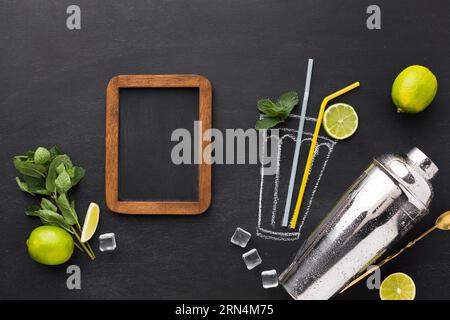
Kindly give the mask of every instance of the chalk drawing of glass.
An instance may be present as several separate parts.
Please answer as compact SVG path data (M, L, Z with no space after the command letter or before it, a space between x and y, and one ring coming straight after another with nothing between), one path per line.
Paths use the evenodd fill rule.
M303 208L300 213L299 222L294 230L282 226L284 212L297 135L298 122L300 119L300 115L291 115L279 130L279 135L271 135L269 130L263 139L265 143L262 144L262 148L268 148L270 144L270 139L277 139L277 144L278 149L276 170L274 175L268 175L265 171L264 161L261 161L260 180L260 187L257 230L257 235L262 238L281 241L294 241L299 239L301 230L313 203L315 195L319 187L320 182L337 141L321 135L319 135L317 144L314 155L313 164L310 172L308 186L305 193L305 203ZM291 218L300 186L304 167L309 149L316 121L315 118L306 117L305 125L302 140L293 197L291 207ZM266 150L263 150L262 155L266 154Z

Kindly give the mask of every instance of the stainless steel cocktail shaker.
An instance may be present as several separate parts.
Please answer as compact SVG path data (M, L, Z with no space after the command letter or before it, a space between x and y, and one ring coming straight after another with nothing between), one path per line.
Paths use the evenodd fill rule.
M430 182L438 170L435 164L416 147L405 155L389 154L374 159L372 163L344 194L324 220L302 246L291 264L280 276L280 282L294 299L328 299L345 287L352 279L365 269L387 250L390 245L405 234L428 212L428 208L433 196L433 190Z

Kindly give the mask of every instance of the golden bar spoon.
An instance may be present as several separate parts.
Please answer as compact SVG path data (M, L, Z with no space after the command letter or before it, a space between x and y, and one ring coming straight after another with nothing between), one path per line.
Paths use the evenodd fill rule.
M342 293L352 286L360 281L377 269L381 268L385 264L395 258L407 249L411 247L420 240L429 234L433 231L437 229L441 230L446 231L450 230L450 211L446 211L439 216L435 223L435 225L423 233L418 237L412 241L407 244L407 245L397 252L387 257L378 264L369 269L364 273L355 279L343 289L340 293Z

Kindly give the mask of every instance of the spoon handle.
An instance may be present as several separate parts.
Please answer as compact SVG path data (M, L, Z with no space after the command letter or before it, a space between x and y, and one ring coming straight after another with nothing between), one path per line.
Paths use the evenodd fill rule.
M380 268L388 262L395 258L402 253L402 252L411 247L420 240L433 231L437 228L437 225L435 225L429 229L412 241L410 242L401 249L395 253L391 255L390 255L384 259L379 263L372 268L369 269L365 272L356 278L345 287L340 293L342 293L348 289L352 286L360 281L370 274L374 271Z

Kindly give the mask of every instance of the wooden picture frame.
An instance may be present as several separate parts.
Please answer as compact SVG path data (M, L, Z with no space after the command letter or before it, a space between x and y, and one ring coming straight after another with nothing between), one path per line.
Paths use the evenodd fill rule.
M109 209L117 213L132 214L156 214L191 215L200 214L207 210L211 202L211 165L202 160L198 167L198 201L193 202L189 201L120 201L119 196L119 127L120 123L119 108L119 88L199 88L199 119L202 123L198 138L203 143L199 143L200 155L207 144L202 138L205 131L211 128L212 122L212 89L210 81L205 77L198 75L119 75L112 78L107 86L106 101L106 116L105 149L106 153L105 166L105 182L106 204Z

